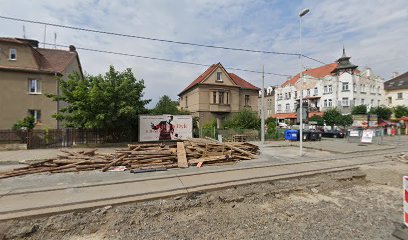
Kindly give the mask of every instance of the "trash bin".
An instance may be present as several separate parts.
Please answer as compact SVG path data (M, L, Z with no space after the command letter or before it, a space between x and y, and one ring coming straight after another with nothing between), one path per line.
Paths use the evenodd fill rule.
M293 141L297 141L298 139L298 134L299 134L297 130L285 130L284 134L285 138L285 140Z

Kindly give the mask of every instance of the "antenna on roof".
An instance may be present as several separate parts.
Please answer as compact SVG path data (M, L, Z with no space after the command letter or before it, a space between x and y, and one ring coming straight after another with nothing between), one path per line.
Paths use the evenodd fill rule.
M54 32L54 49L56 49L56 46L57 36L56 32Z
M45 48L46 40L46 29L47 25L45 23L44 25L44 35L43 48Z
M23 38L26 39L26 31L24 23L22 27L23 33Z

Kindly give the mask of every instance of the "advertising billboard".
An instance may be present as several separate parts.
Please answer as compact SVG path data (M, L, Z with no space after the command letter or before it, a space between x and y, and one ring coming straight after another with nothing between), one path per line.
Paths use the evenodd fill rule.
M148 141L165 141L192 138L193 125L192 116L190 115L140 115L139 118L139 141L143 142Z

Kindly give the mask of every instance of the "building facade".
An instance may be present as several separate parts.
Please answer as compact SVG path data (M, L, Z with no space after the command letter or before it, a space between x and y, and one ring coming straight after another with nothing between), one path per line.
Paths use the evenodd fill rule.
M275 114L275 86L269 86L271 87L267 87L264 92L264 109L265 119L272 117L273 114ZM258 116L261 117L262 101L262 93L263 92L259 91L258 104Z
M212 65L202 74L181 92L178 94L181 109L189 111L195 116L199 117L200 124L204 124L216 119L218 127L221 127L224 120L244 108L250 109L255 112L258 112L258 94L259 88L256 87L235 74L227 72L220 62Z
M350 63L350 57L346 56L345 50L343 48L343 55L334 63L329 64L316 68L303 71L303 105L309 117L316 115L322 116L325 111L332 108L337 108L344 114L350 114L353 106L360 105L365 105L369 108L379 106L384 104L384 86L383 81L379 76L374 76L370 68L366 68L362 71L358 70L356 65ZM300 105L300 91L301 87L300 74L288 80L276 89L275 113L273 117L283 120L289 120L293 123L297 121L297 112Z
M384 83L385 97L386 102L387 106L391 107L395 107L399 105L403 105L408 106L408 72L405 73L400 75L396 74L395 74L393 78L389 80Z
M9 38L0 38L0 129L9 129L18 121L29 115L35 116L36 124L36 128L55 128L59 127L59 123L51 116L59 111L63 103L53 101L49 98L44 94L59 94L59 81L67 77L70 73L77 72L82 75L82 71L78 54L72 45L69 50L63 50L39 48L38 41L25 39Z

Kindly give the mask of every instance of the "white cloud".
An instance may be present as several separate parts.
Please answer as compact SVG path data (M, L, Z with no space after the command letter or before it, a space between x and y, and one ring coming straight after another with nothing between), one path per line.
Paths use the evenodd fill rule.
M305 6L310 7L311 11L304 19L304 38L303 47L305 53L329 63L339 58L343 43L354 64L372 67L375 73L387 78L395 71L406 72L408 68L406 61L408 54L406 39L408 35L408 7L405 0L386 1L378 0L352 1L310 0L300 4L290 1L204 0L200 1L176 0L151 1L147 0L139 1L109 1L105 0L95 1L74 0L70 1L14 1L0 0L0 15L23 18L135 35L189 42L245 48L293 52L297 52L299 48L298 34L299 30L297 13ZM259 70L264 63L266 71L295 75L299 71L298 59L294 57L229 51L179 45L57 28L48 26L47 31L47 42L53 42L53 32L58 33L57 43L162 58L210 64L220 62L225 66ZM146 85L146 97L153 99L153 104L162 94L169 94L174 100L180 91L206 69L201 67L83 51L79 50L84 69L91 74L104 73L110 64L119 69L132 68L139 79L144 78ZM22 37L22 23L0 19L2 36ZM42 41L44 26L26 23L27 37ZM252 73L236 72L240 76L259 86L261 75ZM281 83L286 78L267 75L266 80L269 85ZM318 66L318 63L306 60L305 65L312 67Z

